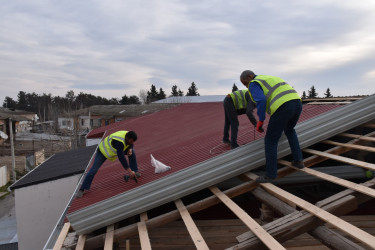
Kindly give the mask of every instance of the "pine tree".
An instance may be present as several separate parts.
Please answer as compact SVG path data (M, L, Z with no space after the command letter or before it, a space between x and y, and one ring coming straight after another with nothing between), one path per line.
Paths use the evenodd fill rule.
M157 95L158 100L165 99L166 97L166 95L163 89L161 88L160 87L159 92Z
M198 90L194 82L193 81L191 85L188 89L188 91L186 95L187 96L199 96Z
M172 88L171 96L178 96L179 92L178 94L177 88L177 85L173 85Z
M327 88L326 92L324 94L326 98L329 98L334 96L332 95L329 88Z
M15 101L11 98L12 97L6 96L3 103L3 107L6 108L11 109L15 109L17 104L16 101Z
M306 92L304 90L301 98L303 99L306 99Z
M315 85L313 85L308 92L308 98L314 98L318 97L318 92L317 94L314 86Z
M232 87L232 92L234 92L238 90L238 88L235 83L234 83Z
M150 90L151 91L147 91L147 103L150 103L155 101L158 100L158 93L156 89L155 85L152 84Z

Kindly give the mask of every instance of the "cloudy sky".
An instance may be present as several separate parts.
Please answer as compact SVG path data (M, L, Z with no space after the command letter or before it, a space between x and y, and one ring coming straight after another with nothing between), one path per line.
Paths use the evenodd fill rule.
M149 90L152 84L170 94L172 85L177 85L185 94L194 80L200 95L225 94L230 91L233 83L242 88L238 77L243 70L250 69L259 74L279 76L295 87L300 94L314 86L321 98L329 87L333 96L375 94L375 0L316 0L312 1L292 0L216 0L191 0L187 1L171 0L160 1L148 0L103 0L72 0L56 1L40 0L14 0L2 2L0 6L0 106L7 95L15 100L19 91L51 94L55 96L64 96L71 89L76 94L82 92L109 98L120 98L124 95L138 95L141 90Z

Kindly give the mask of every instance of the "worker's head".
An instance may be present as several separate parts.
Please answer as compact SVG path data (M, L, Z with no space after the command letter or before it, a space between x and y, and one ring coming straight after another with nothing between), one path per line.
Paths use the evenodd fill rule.
M248 86L251 80L252 81L255 77L255 75L253 71L249 70L245 70L245 72L244 70L240 76L240 80L243 84L245 86L248 88Z
M126 145L130 145L134 143L137 139L137 135L134 131L130 131L126 133L125 137L125 141Z

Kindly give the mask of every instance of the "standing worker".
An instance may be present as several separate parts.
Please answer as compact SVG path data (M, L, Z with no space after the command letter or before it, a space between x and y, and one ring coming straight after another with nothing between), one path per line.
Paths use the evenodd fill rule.
M223 143L231 145L231 149L238 148L237 140L238 130L239 124L238 115L246 114L252 124L256 126L257 122L253 114L253 110L255 105L251 99L248 90L238 90L231 93L226 96L223 102L224 106L225 119L224 130ZM229 126L231 129L231 139L229 142Z
M277 149L278 143L283 131L287 137L292 153L293 158L292 165L300 169L304 168L302 154L296 132L294 128L299 118L302 111L302 102L297 92L288 84L282 79L278 77L265 75L255 75L251 70L244 70L240 77L241 82L249 89L251 98L257 105L257 112L259 120L255 129L259 132L263 132L263 126L266 110L270 117L265 138L266 175L257 178L256 182L260 183L271 182L277 177Z
M97 172L104 162L104 161L108 159L114 162L118 158L125 170L129 171L130 178L136 177L140 177L141 175L138 171L138 169L135 152L133 148L133 144L137 139L137 134L133 131L118 131L113 133L106 137L100 142L93 165L85 177L85 178L78 193L77 192L77 197L82 197L85 190L89 190L92 182ZM124 156L127 155L129 159L129 166Z

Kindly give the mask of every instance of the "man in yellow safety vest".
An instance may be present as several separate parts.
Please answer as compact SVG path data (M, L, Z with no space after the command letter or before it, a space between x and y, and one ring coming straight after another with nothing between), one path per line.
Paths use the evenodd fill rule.
M239 146L237 142L238 129L239 125L238 115L246 114L251 123L256 126L257 122L253 114L253 110L255 105L251 99L248 90L237 90L227 95L223 101L225 117L224 130L223 143L231 145L231 149L237 148ZM229 127L231 130L231 140L229 140Z
M106 159L114 161L118 158L124 169L128 171L131 178L136 177L140 177L141 175L138 171L136 156L133 146L134 143L137 139L137 134L133 131L117 131L104 138L100 143L97 151L93 165L85 177L80 189L77 194L77 197L82 197L85 190L89 190L92 182L97 172ZM127 155L129 159L129 166L124 156Z
M288 84L282 79L278 77L265 75L255 75L251 70L244 70L240 77L241 82L249 89L251 99L257 104L257 112L259 120L255 129L259 132L263 132L263 125L266 111L270 116L265 139L266 173L266 175L258 177L256 181L259 183L272 182L277 176L277 149L278 143L283 131L287 138L292 152L293 159L292 164L299 169L304 168L302 154L296 132L294 128L296 125L302 111L302 102L297 92Z

